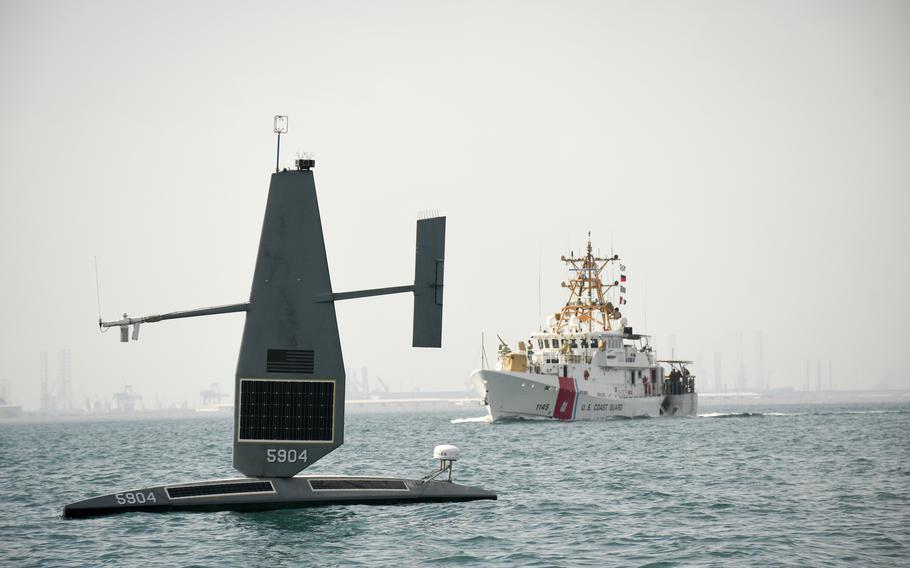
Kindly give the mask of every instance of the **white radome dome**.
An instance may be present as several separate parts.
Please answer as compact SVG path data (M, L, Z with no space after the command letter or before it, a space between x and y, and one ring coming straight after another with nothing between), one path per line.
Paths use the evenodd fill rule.
M449 460L454 461L460 458L460 450L457 446L445 444L447 445L439 445L434 448L433 458L439 460Z

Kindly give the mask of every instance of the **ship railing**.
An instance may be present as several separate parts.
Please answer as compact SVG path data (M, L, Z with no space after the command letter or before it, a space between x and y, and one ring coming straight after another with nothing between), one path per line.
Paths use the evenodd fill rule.
M592 355L583 354L570 353L566 354L561 354L559 358L559 364L591 364L593 359Z
M695 392L695 384L694 377L687 377L689 378L671 379L665 379L663 383L663 393L666 395L673 395L690 394Z

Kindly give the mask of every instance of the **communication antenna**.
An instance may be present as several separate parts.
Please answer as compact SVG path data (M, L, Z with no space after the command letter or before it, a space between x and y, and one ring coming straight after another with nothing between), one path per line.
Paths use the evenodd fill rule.
M645 279L644 283L644 295L643 308L644 314L643 321L645 330L648 330L647 323L647 279Z
M481 369L485 369L489 368L489 363L487 357L485 346L485 341L484 334L482 331L481 338Z
M299 171L307 170L311 170L315 165L315 154L308 152L297 152L297 158L295 161L295 168Z
M539 330L543 330L542 321L541 296L541 273L542 241L539 241L538 260L538 322Z
M100 283L98 265L97 256L94 256L94 261L96 281L96 295L98 311L98 320L99 328L103 334L106 330L102 325L102 315L100 299Z
M288 117L284 115L274 115L274 121L273 130L277 135L276 167L276 173L279 173L280 151L280 146L281 134L288 132Z

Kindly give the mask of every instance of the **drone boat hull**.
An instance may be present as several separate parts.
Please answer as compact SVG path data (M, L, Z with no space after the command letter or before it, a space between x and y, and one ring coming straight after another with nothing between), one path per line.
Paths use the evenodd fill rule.
M479 488L443 481L372 477L299 476L286 478L244 478L162 486L121 492L96 497L66 505L63 516L67 518L88 517L130 512L215 511L254 511L339 505L367 504L372 505L403 504L424 502L461 501L497 499L496 493Z

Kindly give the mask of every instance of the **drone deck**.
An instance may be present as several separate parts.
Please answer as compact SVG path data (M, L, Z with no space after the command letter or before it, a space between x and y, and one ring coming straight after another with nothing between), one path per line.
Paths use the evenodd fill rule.
M131 512L218 511L226 510L249 511L355 504L367 504L371 505L497 499L496 493L482 489L448 482L376 477L314 476L301 476L286 478L244 478L159 486L104 495L65 505L63 516L69 518L95 516Z

